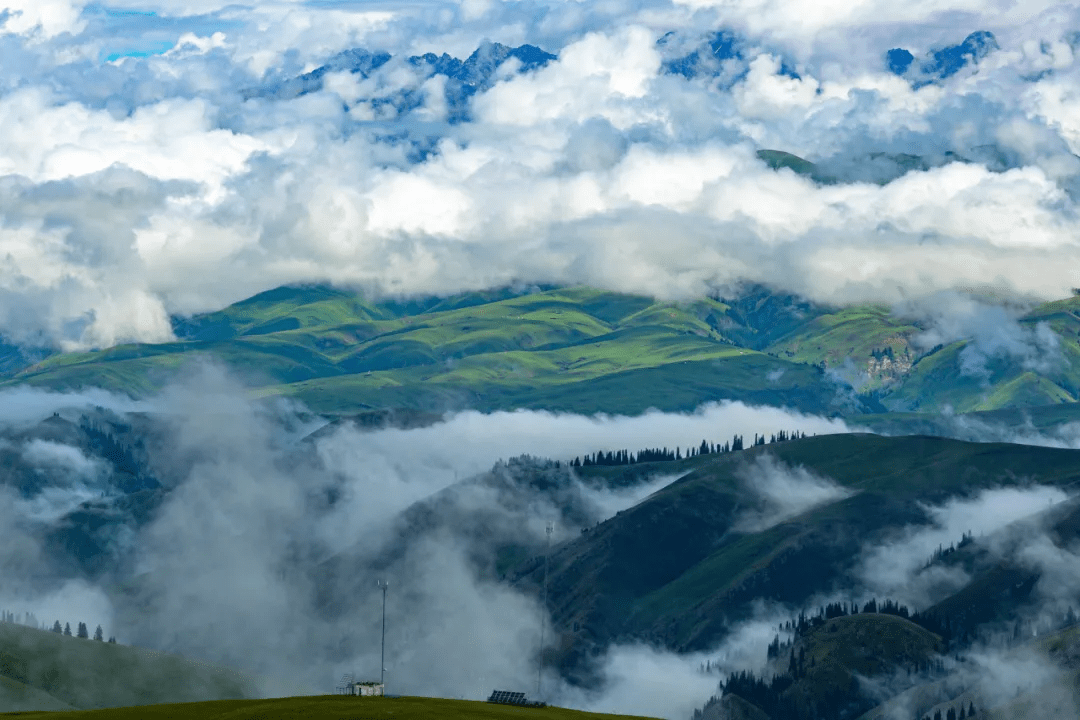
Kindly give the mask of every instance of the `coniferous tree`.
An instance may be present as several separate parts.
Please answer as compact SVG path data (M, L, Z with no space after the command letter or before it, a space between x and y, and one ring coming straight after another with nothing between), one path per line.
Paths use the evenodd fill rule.
M70 637L72 634L71 632L70 623L65 623L63 634Z
M51 631L55 633L62 634L63 630L58 619L54 624Z
M770 660L778 656L780 647L780 641L779 634L776 634L773 641L767 646L767 659Z
M94 640L99 641L104 641L102 626L98 625L95 631L94 636Z
M108 643L112 644L116 644L116 640L115 636L111 636L108 641Z
M87 627L84 622L79 622L78 627L77 633L77 637L84 639L88 639L89 635Z

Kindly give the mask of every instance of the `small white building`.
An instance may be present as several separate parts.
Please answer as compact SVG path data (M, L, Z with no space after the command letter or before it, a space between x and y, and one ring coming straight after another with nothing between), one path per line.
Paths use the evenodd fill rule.
M384 684L376 682L353 682L348 687L350 691L347 694L359 696L384 696Z

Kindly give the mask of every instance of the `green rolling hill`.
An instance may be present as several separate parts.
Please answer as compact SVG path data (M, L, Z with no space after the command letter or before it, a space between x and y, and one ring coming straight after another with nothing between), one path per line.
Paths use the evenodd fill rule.
M256 697L260 692L254 679L229 669L145 649L72 637L10 623L0 623L0 711L85 709L231 698Z
M559 659L570 672L586 672L589 649L622 637L642 637L679 652L711 648L737 618L745 616L755 598L797 606L841 582L866 543L911 524L926 522L924 506L989 488L1036 483L1074 489L1080 482L1080 451L994 443L972 443L933 437L886 438L872 435L828 435L765 445L735 453L702 456L666 464L665 470L687 473L675 482L554 551L550 561L550 605L554 620L565 633ZM853 494L758 531L733 531L737 516L751 501L739 475L748 462L767 454L791 467L801 467L834 480ZM536 587L544 567L532 556L507 575L524 588ZM996 609L1003 590L995 584L978 601ZM617 475L619 468L582 468L584 474Z
M178 325L181 342L119 346L100 351L56 355L13 376L6 382L65 390L93 386L140 395L159 387L186 359L204 354L222 360L263 393L296 397L318 412L343 413L390 407L422 410L532 408L637 413L650 407L687 411L708 400L739 399L768 404L789 404L817 412L827 412L836 392L816 367L771 356L733 340L759 331L732 318L731 307L713 299L676 305L582 288L557 289L525 295L477 294L424 302L371 304L352 293L318 287L279 289Z
M1080 484L1080 451L995 443L972 443L934 437L887 438L870 435L830 435L769 444L734 453L702 456L661 464L682 478L554 550L550 556L549 601L558 640L549 656L569 677L587 683L595 670L589 659L598 647L635 637L682 653L712 649L738 619L751 617L755 601L778 602L797 609L840 588L858 595L858 582L849 574L868 543L894 541L905 527L929 522L924 508L993 488L1051 485L1072 493ZM1040 572L1020 562L1004 561L979 540L947 553L934 563L963 570L971 581L930 608L914 608L949 625L950 641L899 616L872 613L835 618L797 637L794 652L806 655L804 669L777 697L800 710L798 717L856 717L907 686L907 700L921 710L975 704L986 709L986 698L941 682L947 671L933 669L941 655L964 654L964 639L1017 620L1031 604ZM760 530L738 528L737 517L753 504L739 470L767 453L789 467L801 467L836 481L852 494L811 508ZM1059 548L1073 547L1080 538L1080 509L1075 501L1055 505L1036 520ZM787 714L769 715L744 698L729 695L704 707L699 720L787 718ZM1075 683L1080 645L1076 627L1039 641ZM506 574L521 588L538 593L544 564L533 554ZM582 467L581 474L618 485L620 474L642 473L644 467ZM1023 717L1018 709L1043 700L1034 689L988 717ZM861 682L877 677L899 689L863 694ZM866 718L893 718L888 701ZM766 676L786 670L787 648ZM856 714L834 714L844 706Z
M708 401L737 400L825 414L913 412L925 417L947 409L959 413L1073 404L1080 400L1080 296L1038 306L1019 319L1021 330L1041 339L1025 356L994 354L973 366L971 339L926 351L913 344L925 328L880 306L825 307L759 287L749 288L737 298L674 303L580 287L543 289L525 294L505 290L402 301L372 302L351 291L315 286L277 288L213 313L175 321L176 341L157 344L130 344L89 352L56 354L27 367L15 364L14 348L0 386L28 385L59 390L99 387L143 397L156 391L194 358L209 357L228 365L258 394L294 397L320 413L346 415L394 410L437 415L448 410L529 408L586 413L636 414L650 408L686 412Z

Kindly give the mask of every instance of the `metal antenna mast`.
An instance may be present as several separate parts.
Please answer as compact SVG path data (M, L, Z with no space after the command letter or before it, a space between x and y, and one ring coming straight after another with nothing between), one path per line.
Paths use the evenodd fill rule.
M546 530L547 544L545 552L544 560L543 603L541 609L541 624L540 653L538 669L537 690L537 699L539 700L541 696L541 681L544 659L544 639L546 619L547 603L548 563L548 559L550 548L551 537L553 530L553 522L549 521L546 526Z
M377 584L382 590L383 597L382 608L382 631L380 673L380 683L385 687L384 681L385 669L385 638L386 616L386 595L388 587L388 582L380 580Z

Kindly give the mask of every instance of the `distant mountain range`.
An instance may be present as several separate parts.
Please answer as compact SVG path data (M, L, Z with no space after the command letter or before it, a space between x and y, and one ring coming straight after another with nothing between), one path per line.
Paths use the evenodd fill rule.
M400 58L383 51L354 48L338 53L316 69L298 76L247 89L243 97L288 100L324 90L328 74L345 73L367 80L382 68L397 62L416 75L408 87L357 99L353 102L367 103L375 117L386 116L392 118L420 107L425 103L424 81L439 75L447 80L443 90L448 110L447 121L458 122L469 118L469 98L492 87L507 62L515 61L514 73L527 73L543 67L559 56L529 44L512 47L496 42L485 42L464 60L446 54L428 53ZM725 28L695 39L671 31L659 38L657 44L663 56L663 72L691 79L701 77L721 79L721 85L729 86L747 74L748 53L761 51L746 38ZM907 49L895 48L885 52L885 66L890 72L909 78L916 87L951 77L966 66L975 65L999 47L994 35L986 30L970 33L961 43L931 51L921 63ZM782 58L778 74L797 79L801 77L790 60Z

